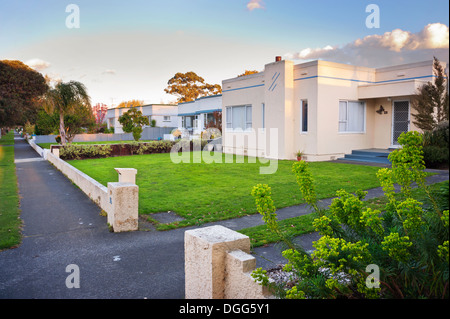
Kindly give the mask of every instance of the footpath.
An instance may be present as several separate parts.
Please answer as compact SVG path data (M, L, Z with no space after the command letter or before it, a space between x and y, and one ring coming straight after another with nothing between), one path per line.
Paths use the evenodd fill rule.
M197 227L191 227L166 231L142 231L119 233L111 233L108 229L105 217L100 215L101 210L76 186L48 162L42 159L23 139L15 137L15 159L19 188L21 216L23 223L23 239L18 248L0 251L0 299L27 299L31 298L44 299L144 299L184 299L184 231ZM257 260L257 267L270 268L284 261L278 244L254 249L254 254ZM206 224L198 227L221 225L236 230L263 224L258 214L235 219ZM309 213L309 208L303 205L277 210L278 218L283 219ZM66 280L71 270L65 271L70 264L78 266L80 273L80 288L67 288ZM297 238L297 242L307 250L312 249L312 241L318 240L318 235L313 233ZM437 171L436 175L430 176L429 182L434 183L450 179L447 171ZM383 194L381 188L369 190L368 198L377 197ZM330 199L322 201L322 206L331 203Z

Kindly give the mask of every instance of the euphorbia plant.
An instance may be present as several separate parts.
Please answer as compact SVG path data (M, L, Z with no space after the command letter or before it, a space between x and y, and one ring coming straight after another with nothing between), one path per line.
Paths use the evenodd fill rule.
M293 169L305 201L319 213L313 224L322 237L312 244L316 250L309 254L289 243L289 248L282 253L288 262L283 268L287 271L293 272L298 279L294 287L286 289L273 289L279 297L296 298L448 298L449 248L449 221L448 210L443 210L426 184L422 152L422 137L416 132L402 133L398 140L403 147L390 154L389 158L393 164L391 169L380 169L377 175L387 199L387 203L382 211L365 208L362 202L367 192L359 191L354 196L341 189L327 211L320 211L316 203L312 177L306 162L295 162ZM270 229L278 232L275 210L270 197L270 188L266 185L258 185L252 193L258 203L271 203L269 210L263 205L257 206L259 212L264 214L264 220L270 222ZM413 197L412 186L413 181L423 191L431 205L425 205ZM254 279L264 285L276 288L269 280L264 270L260 268L253 273ZM374 281L370 271L375 266L379 271L379 277ZM394 182L401 186L400 194L395 193ZM448 196L448 187L444 196Z

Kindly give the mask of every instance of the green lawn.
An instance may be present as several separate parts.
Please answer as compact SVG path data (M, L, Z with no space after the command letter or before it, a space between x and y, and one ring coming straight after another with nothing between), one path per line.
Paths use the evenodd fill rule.
M13 132L11 132L0 139L0 250L12 247L19 244L21 239L20 228L21 222L19 218L19 200L18 195L17 180L14 161L14 146L4 146L14 144L14 137Z
M131 142L133 141L100 141L102 142L96 141L92 141L94 142L74 142L70 144L122 144ZM38 143L37 145L44 149L50 149L50 146L53 145L59 145L59 144L55 142L53 143ZM141 140L138 142L150 142L150 140Z
M5 135L0 138L0 145L14 145L14 133L15 132L11 131L9 133Z
M253 163L248 163L249 158L235 157L233 163L185 163L176 164L171 161L170 154L151 154L84 160L73 160L68 162L106 186L108 182L114 182L118 180L118 175L114 168L134 168L138 170L136 183L139 187L139 211L140 215L161 212L173 211L187 220L166 225L159 224L157 229L164 229L197 224L247 215L256 213L255 203L251 193L252 187L259 183L265 183L272 187L273 199L277 208L285 207L299 204L303 202L295 177L291 170L293 161L278 161L278 169L274 175L259 175L259 168L269 164ZM359 189L367 189L380 186L375 174L379 167L325 162L309 163L315 182L316 191L319 199L334 197L336 190L341 189L353 192ZM243 163L236 163L237 159L246 161Z

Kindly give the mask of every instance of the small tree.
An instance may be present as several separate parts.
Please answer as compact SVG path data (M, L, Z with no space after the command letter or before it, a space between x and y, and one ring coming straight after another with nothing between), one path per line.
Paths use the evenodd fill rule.
M434 58L433 69L435 77L434 82L429 82L420 87L417 92L412 101L412 106L415 111L416 109L416 114L411 114L414 118L413 122L416 126L424 131L432 131L439 123L449 120L449 95L447 81L447 75L443 67L437 58Z
M50 114L54 113L56 111L59 115L59 129L62 145L65 145L68 140L67 137L67 130L65 126L64 119L65 115L72 114L73 111L78 108L88 109L92 116L92 113L90 102L90 98L87 92L85 85L76 81L71 81L66 83L62 82L58 83L55 87L46 92L43 99L43 105L45 110Z
M128 133L132 133L135 141L139 140L143 131L142 126L150 124L147 117L143 116L141 111L136 108L132 108L126 112L121 116L119 118L119 122L122 126L124 132Z

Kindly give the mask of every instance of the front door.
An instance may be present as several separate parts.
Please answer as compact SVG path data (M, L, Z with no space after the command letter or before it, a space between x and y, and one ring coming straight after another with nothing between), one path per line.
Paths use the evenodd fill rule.
M401 133L409 131L410 117L410 110L409 101L393 101L393 113L392 136L392 146L396 147L399 146L398 139Z

